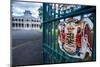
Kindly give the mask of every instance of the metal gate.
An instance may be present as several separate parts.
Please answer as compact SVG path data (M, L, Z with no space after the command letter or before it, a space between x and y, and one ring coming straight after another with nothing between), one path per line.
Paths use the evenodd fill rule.
M58 40L57 42L58 38L58 25L60 22L60 20L65 20L65 19L70 17L81 16L82 19L83 15L91 13L93 14L89 17L92 21L94 25L93 32L94 30L93 38L94 36L93 45L93 53L92 60L93 62L96 58L96 53L95 55L96 51L96 7L94 6L86 6L80 5L82 6L76 5L77 8L78 6L78 9L73 8L69 9L71 10L63 8L62 9L60 8L61 4L44 3L43 3L43 55L44 59L43 60L44 64L57 63L63 63L68 62L66 63L70 62L70 63L74 62L78 62L81 61L79 62L83 61L80 59L74 58L67 55L62 51L61 50L58 45ZM58 8L55 6L58 5Z

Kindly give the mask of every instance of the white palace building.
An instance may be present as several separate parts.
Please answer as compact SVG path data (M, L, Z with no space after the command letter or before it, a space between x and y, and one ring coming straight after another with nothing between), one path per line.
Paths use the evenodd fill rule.
M30 11L26 10L25 9L24 16L12 16L12 29L17 30L17 29L30 30L40 30L41 24L41 22L39 18L36 18L31 16L32 14Z

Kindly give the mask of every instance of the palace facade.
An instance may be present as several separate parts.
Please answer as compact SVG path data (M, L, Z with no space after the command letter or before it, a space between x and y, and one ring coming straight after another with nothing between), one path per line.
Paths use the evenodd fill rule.
M12 16L12 29L18 30L17 29L30 30L40 30L41 24L41 22L39 18L37 18L33 17L31 12L27 10L26 9L23 16Z

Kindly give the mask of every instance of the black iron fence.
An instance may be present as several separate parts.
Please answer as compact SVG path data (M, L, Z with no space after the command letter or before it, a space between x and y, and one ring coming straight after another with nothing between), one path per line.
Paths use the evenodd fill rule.
M95 55L96 51L96 7L94 6L89 6L77 5L80 6L77 10L75 7L71 8L71 11L70 9L68 13L68 9L65 9L64 7L63 11L60 7L62 5L60 4L59 3L57 8L56 6L57 4L43 3L43 52L44 62L45 64L54 63L58 63L73 62L78 62L83 60L81 59L79 59L71 57L66 54L62 51L61 50L59 47L58 40L58 25L60 22L60 20L65 20L65 19L70 17L81 16L81 17L86 14L92 13L93 14L89 17L92 21L94 25L93 32L94 30L93 37L94 37L93 44L93 49L92 60L95 60L96 58L96 53ZM76 4L75 6L77 6Z

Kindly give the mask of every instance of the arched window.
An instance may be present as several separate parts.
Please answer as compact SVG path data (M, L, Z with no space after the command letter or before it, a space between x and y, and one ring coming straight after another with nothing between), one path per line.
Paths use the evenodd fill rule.
M22 21L23 23L23 18Z
M32 20L31 20L32 22L34 21Z
M18 26L21 27L21 25L22 24L18 23Z
M17 21L17 19L14 20Z
M33 29L33 25L32 23L32 27Z
M35 21L38 22L38 20Z
M14 21L14 18L12 18L12 21Z
M27 24L27 27L29 27L29 24Z
M18 27L18 23L15 23L16 27Z
M27 19L26 21L28 22L30 20Z
M24 27L24 24L22 22L22 27Z
M37 26L38 28L38 23Z
M39 20L36 21L39 22Z
M15 23L12 23L12 27L15 27Z
M21 20L22 19L19 19L19 23Z

